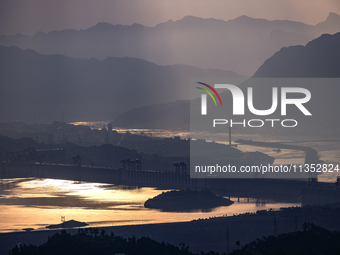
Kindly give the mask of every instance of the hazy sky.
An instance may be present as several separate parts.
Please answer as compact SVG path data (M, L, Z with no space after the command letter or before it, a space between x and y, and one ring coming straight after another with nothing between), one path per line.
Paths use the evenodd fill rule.
M170 19L177 20L182 18L187 15L191 15L206 18L213 18L226 20L233 19L241 15L245 15L256 18L263 18L271 20L276 19L285 19L299 21L313 25L326 19L329 12L335 12L340 14L340 0L0 0L0 35L4 34L9 35L17 33L32 35L38 31L48 32L54 30L60 30L68 28L77 29L84 29L103 21L115 24L119 24L130 25L134 23L138 23L149 26L154 26L159 23L164 22Z

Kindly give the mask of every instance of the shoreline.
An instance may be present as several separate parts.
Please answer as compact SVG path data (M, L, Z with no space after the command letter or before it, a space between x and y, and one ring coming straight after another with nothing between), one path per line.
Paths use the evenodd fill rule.
M170 243L177 246L183 242L188 245L190 251L199 253L201 250L207 252L211 250L222 253L226 251L226 234L228 229L230 239L229 244L231 250L236 248L235 242L239 241L243 245L263 236L278 234L302 230L302 226L304 222L311 222L318 226L331 230L331 231L340 230L340 222L336 221L340 208L340 204L335 205L321 206L307 206L300 208L288 208L278 211L259 211L254 214L243 214L235 216L210 218L211 219L198 220L187 222L134 225L107 227L98 227L97 229L102 229L109 233L113 232L116 236L130 237L134 236L139 237L145 236L160 242ZM18 243L40 245L47 241L47 237L62 230L50 230L26 232L22 232L0 233L0 255L4 255ZM69 234L77 233L78 229L66 229Z

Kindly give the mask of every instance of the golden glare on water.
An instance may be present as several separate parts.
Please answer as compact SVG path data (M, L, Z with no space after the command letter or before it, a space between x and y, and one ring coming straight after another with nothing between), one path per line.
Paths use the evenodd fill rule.
M78 182L66 180L40 179L29 178L27 179L9 179L0 181L0 232L18 231L27 228L32 228L36 230L46 229L48 225L61 223L61 216L65 216L66 222L71 219L89 224L89 227L97 227L139 224L173 222L189 221L200 218L237 214L272 208L277 209L281 207L294 206L298 206L299 204L262 203L257 203L253 200L242 199L238 202L237 198L231 198L235 203L230 206L219 207L209 212L163 212L156 210L144 208L144 202L148 199L153 197L165 191L153 188L145 187L141 188L98 183Z
M128 132L132 134L151 136L157 137L166 138L177 136L181 137L182 139L186 139L190 137L190 132L188 131L180 130L176 130L154 129L136 129L118 128L114 127L114 130L119 133L124 133ZM112 121L94 121L90 122L71 122L67 124L76 125L81 125L90 127L92 129L97 129L99 130L103 128L107 128L108 124Z

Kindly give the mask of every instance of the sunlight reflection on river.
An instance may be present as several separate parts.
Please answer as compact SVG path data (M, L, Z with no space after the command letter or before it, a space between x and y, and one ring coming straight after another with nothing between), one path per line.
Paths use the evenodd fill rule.
M5 179L0 181L0 232L6 232L22 230L23 228L44 229L48 225L61 223L61 216L65 216L66 221L73 219L82 222L88 223L90 227L125 225L189 221L194 219L237 214L272 208L277 209L281 207L296 206L300 204L285 203L263 202L252 199L241 198L239 203L237 198L230 198L235 202L233 205L225 207L219 207L209 212L172 213L144 208L144 202L149 199L165 191L147 187L141 188L98 183L78 182L65 180L22 178L20 179Z

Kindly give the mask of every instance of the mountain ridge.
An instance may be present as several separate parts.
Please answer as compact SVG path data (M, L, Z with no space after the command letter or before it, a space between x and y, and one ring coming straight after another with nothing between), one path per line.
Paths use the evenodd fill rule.
M321 35L320 37L307 43L305 47L301 45L297 46L284 47L274 54L271 58L267 59L261 67L257 70L253 76L254 78L265 77L273 77L277 78L282 77L320 77L340 77L339 69L340 63L340 49L337 44L340 43L340 33L333 34L335 35L325 34ZM328 65L320 65L318 61L328 60ZM330 61L334 61L331 66Z
M161 66L143 59L110 57L101 61L97 59L76 59L61 54L45 55L38 53L33 50L22 50L15 46L8 47L0 46L0 100L1 104L0 111L0 121L7 121L18 120L32 122L36 114L38 121L52 121L60 118L62 110L68 120L76 121L93 119L92 120L112 119L121 113L133 108L142 106L151 103L162 103L189 98L189 89L187 85L194 76L203 79L210 77L218 77L222 80L228 78L245 78L235 73L221 70L204 70L196 67L181 65Z
M116 57L127 57L140 58L161 65L185 64L205 69L213 68L215 69L230 70L240 74L251 76L263 62L281 48L287 46L304 44L324 33L332 32L334 30L340 31L340 15L332 14L325 21L315 26L293 21L256 19L251 17L243 16L227 21L211 18L206 19L192 16L186 16L176 21L168 21L149 27L139 24L128 25L112 24L105 22L101 22L86 29L79 30L69 29L58 31L52 31L48 33L38 32L33 36L16 35L12 36L0 36L0 45L7 46L15 45L22 49L32 49L42 54L61 54L76 58L95 58L102 60L109 56Z
M336 82L328 78L340 78L340 32L333 35L325 34L316 39L309 42L305 46L301 45L297 46L284 47L264 62L252 78L313 78L314 82L309 84L305 84L312 94L312 98L306 107L312 113L311 117L301 116L301 112L294 113L290 118L297 118L301 126L297 129L289 132L295 135L310 134L324 136L338 134L338 128L340 124L339 119L336 117L340 108L340 104L337 97L340 93L340 88ZM145 118L148 122L134 122L130 120L134 115L141 119L145 116L151 115L152 110L155 106L150 105L143 108L133 109L117 117L113 122L114 125L127 128L131 125L135 128L151 126L156 120ZM256 109L267 109L271 104L271 89L266 86L262 86L260 79L256 86L247 80L239 86L246 95L247 86L254 87L254 102ZM190 121L189 108L194 105L194 109L196 109L198 115L200 101L197 101L190 106L189 100L181 103L180 107L176 106L176 110L179 114L175 118L178 122L176 128L189 129ZM164 109L162 107L156 106L159 112L155 115L159 121L158 128L166 128L169 121L166 117L168 112L174 111L175 107ZM230 110L232 108L230 95L230 91L220 93L223 105L227 107L220 110L224 113L219 112L219 116L232 116ZM256 118L246 112L243 118L247 119ZM273 118L277 119L282 118L279 114L275 113ZM266 129L265 132L274 132L273 129ZM327 78L327 83L319 78ZM305 79L308 82L312 81Z

